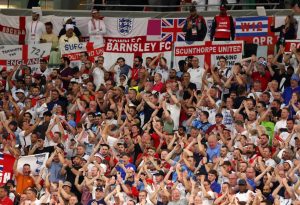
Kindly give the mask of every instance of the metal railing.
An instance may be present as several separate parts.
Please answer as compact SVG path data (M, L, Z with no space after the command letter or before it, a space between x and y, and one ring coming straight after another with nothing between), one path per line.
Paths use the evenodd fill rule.
M221 5L219 4L210 4L198 5L190 4L170 5L130 5L110 4L96 4L90 3L88 4L79 4L82 6L86 6L91 9L92 8L95 6L99 7L108 8L112 7L117 8L131 8L129 7L142 8L140 7L149 8L185 8L186 11L189 7L194 6L197 8L205 7L206 9L209 7L217 7ZM256 8L258 6L268 6L273 8L271 9L277 9L275 8L281 4L279 3L237 3L233 4L227 4L227 7L231 9L234 9L237 5L238 7L243 6L252 7Z

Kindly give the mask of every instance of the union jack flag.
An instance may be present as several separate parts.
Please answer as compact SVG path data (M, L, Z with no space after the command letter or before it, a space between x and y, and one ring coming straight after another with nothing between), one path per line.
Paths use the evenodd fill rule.
M182 30L186 21L187 20L183 18L175 19L171 18L161 19L161 40L164 41L169 41L173 42L178 41L185 41L185 34Z
M4 160L3 154L4 153L0 152L0 160Z

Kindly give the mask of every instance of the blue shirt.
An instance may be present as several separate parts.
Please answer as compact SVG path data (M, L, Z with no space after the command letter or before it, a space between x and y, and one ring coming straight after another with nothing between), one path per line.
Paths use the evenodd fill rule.
M121 176L123 179L124 181L126 174L126 170L124 170L119 166L117 166L116 169L119 173L120 171ZM133 168L135 172L136 170L136 169L135 165L134 165L130 163L129 163L126 165L125 166L126 169L131 167L132 168Z
M197 119L196 119L192 121L192 126L197 128L198 129L199 129L205 133L211 125L209 122L206 122L204 123Z
M188 178L190 178L194 176L194 174L186 165L182 165L181 168L182 168L182 172L183 172L187 171L188 173ZM172 176L172 181L175 182L177 181L178 177L177 172L174 172Z
M247 182L253 189L254 191L256 189L256 185L254 181L255 180L249 179L247 177Z
M206 154L207 152L209 162L212 162L213 160L213 158L221 156L220 155L221 145L219 144L218 143L214 149L213 147L213 149L208 146L207 149Z
M61 170L63 165L59 162L56 162L52 161L52 162L49 169L50 174L49 179L50 182L56 182L63 181L64 183L65 179L65 176L63 175L61 175Z
M290 87L285 88L285 89L282 96L283 96L285 106L286 105L288 105L290 100L291 100L292 96L292 95L294 92L298 92L300 95L300 86L297 87L293 89Z
M219 194L221 191L221 185L215 181L211 184L210 188L211 188L213 192L215 192Z

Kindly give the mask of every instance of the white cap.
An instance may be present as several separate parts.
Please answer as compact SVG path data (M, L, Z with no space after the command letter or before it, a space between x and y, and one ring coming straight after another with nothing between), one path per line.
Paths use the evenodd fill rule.
M285 161L284 162L284 163L288 163L289 164L291 168L293 168L293 164L291 160L287 160Z
M15 93L21 93L25 94L25 91L22 89L17 89Z
M32 7L32 13L35 14L40 14L38 15L42 16L42 12L41 7Z
M74 31L74 25L72 24L66 24L66 31L70 29L73 29Z

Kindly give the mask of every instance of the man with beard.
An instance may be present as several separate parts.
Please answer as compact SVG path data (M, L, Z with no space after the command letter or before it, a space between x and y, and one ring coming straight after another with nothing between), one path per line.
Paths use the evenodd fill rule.
M32 14L32 21L29 21L26 25L26 43L29 44L38 44L40 41L42 34L46 31L45 26L40 20L39 22L40 16L40 15L38 11L33 11Z
M205 37L207 32L207 28L206 23L203 17L202 16L197 14L196 7L194 6L193 5L190 9L190 15L187 19L185 24L183 28L183 32L187 32L186 33L185 41L191 41L189 42L199 41L203 41Z
M68 89L69 83L72 78L73 74L73 70L70 67L70 61L68 57L62 57L60 66L59 77L62 81L63 83L63 87L64 89Z
M141 72L141 70L146 71L145 68L142 64L143 64L143 58L139 56L136 56L134 59L134 65L132 69L131 70L131 79L138 80L139 78L139 72Z
M249 164L251 164L255 163L255 160L258 156L255 150L255 145L253 144L247 144L245 152L245 154L248 159Z

